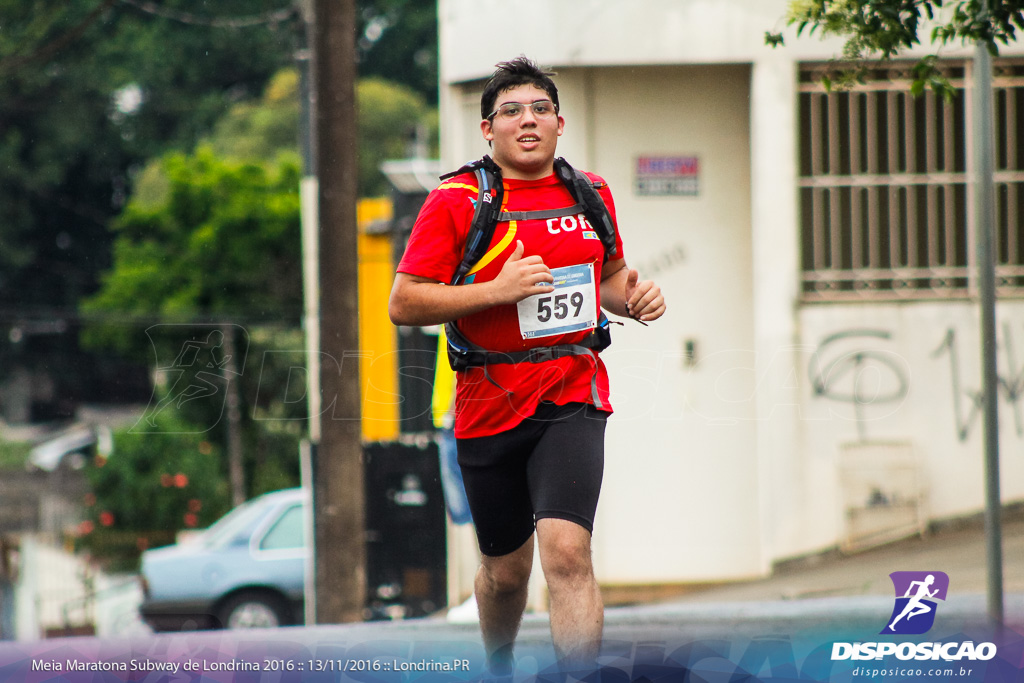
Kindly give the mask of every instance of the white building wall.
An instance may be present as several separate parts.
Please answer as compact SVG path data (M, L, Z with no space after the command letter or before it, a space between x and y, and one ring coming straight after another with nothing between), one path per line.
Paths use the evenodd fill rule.
M808 477L799 457L799 382L794 379L799 341L796 317L792 315L798 296L799 246L795 185L797 176L796 65L780 52L772 52L753 64L751 87L752 262L753 292L753 317L756 383L756 443L762 555L759 570L765 574L774 559L787 554L804 539L807 524L815 521L804 515L805 505L800 484Z
M907 442L922 459L927 511L929 518L948 518L978 512L983 506L982 421L975 399L980 391L980 315L977 304L965 302L932 302L926 303L805 306L799 314L801 331L801 448L815 477L803 483L808 510L826 510L840 495L836 458L842 445L853 442ZM1024 500L1024 397L1011 394L1010 388L1024 385L1024 301L1004 301L997 308L999 376L1004 383L999 392L1002 494L1005 501ZM810 548L832 545L841 533L841 511L833 504L833 531L817 530Z
M764 45L764 32L784 28L785 0L555 0L523 0L514 4L491 0L440 0L439 7L442 83L460 82L487 76L495 63L523 53L544 64L561 66L584 65L603 66L669 64L702 64L756 61L772 50ZM815 47L818 54L828 57L834 50Z
M752 373L726 371L712 388L706 381L717 370L732 370L737 362L748 363L753 342L752 317L749 109L750 70L747 66L702 66L623 67L596 69L590 74L593 108L595 151L591 167L608 181L613 190L627 261L661 285L670 307L665 317L647 328L630 322L613 330L614 344L603 356L614 379L612 403L616 410L607 432L606 479L595 539L596 570L606 583L663 582L685 573L704 579L754 574L760 557L757 499L757 482ZM640 197L633 189L636 158L645 155L696 157L701 165L697 197ZM685 351L688 341L696 351L695 365L686 364ZM728 514L704 516L698 510L726 509Z
M798 139L796 76L799 62L829 59L839 51L839 40L798 39L790 29L784 49L764 46L764 32L785 29L786 0L525 0L516 4L482 0L440 0L442 157L450 168L488 151L479 134L479 88L496 63L522 53L555 69L567 125L558 154L607 178L614 192L628 261L662 284L670 309L664 319L643 330L633 323L615 330L615 345L603 355L611 371L615 415L609 424L606 479L594 540L598 579L607 584L703 581L765 574L779 560L839 546L847 533L840 454L848 442L905 442L920 457L925 511L931 520L977 512L983 507L981 418L972 414L971 393L980 387L977 305L953 302L800 306L799 297L800 242L796 184ZM1000 303L1000 372L1007 385L1000 395L1004 501L1024 499L1019 453L1024 452L1024 373L1024 302ZM692 155L701 158L700 197L661 199L635 197L631 189L635 158L643 154ZM683 348L687 340L696 342L696 365L684 366ZM855 383L862 406L843 398L845 383ZM949 350L959 353L959 375L953 372ZM964 55L963 48L946 47L943 56ZM956 343L943 346L951 329Z

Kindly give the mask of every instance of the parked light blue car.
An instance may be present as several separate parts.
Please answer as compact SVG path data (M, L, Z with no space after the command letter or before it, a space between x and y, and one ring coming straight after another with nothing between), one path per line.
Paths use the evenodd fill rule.
M176 545L148 550L142 554L141 577L144 599L140 607L141 616L154 630L165 631L210 628L253 628L282 626L302 622L305 564L309 551L306 542L306 505L308 497L300 488L269 493L253 499L234 509L206 530Z

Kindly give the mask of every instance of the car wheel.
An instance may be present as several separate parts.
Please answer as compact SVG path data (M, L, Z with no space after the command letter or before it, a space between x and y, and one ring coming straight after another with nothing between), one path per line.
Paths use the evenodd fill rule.
M229 599L222 607L219 612L219 620L224 628L238 629L275 628L288 623L288 613L286 607L281 599L271 594L250 592L236 595Z

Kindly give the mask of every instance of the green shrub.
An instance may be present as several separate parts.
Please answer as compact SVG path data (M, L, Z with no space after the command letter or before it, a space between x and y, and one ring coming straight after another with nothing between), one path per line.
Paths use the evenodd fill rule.
M13 469L24 469L27 460L33 444L25 442L12 442L0 440L0 470Z
M114 450L109 459L98 457L85 468L91 491L84 499L86 518L78 528L77 547L91 553L96 559L114 569L125 570L134 568L142 551L147 548L172 543L178 531L206 527L225 513L230 506L229 487L221 471L222 452L202 433L197 433L190 426L162 416L157 419L159 431L142 434L124 430L114 433Z

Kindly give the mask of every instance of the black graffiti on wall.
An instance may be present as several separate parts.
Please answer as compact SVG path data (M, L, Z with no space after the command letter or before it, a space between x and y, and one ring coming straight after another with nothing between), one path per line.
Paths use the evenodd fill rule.
M945 355L949 356L952 397L958 438L962 442L969 438L983 410L984 396L980 389L966 388L963 380L958 343L955 330L950 327L939 345L930 355L935 359ZM1024 394L1024 365L1019 365L1011 325L1004 324L1002 339L997 341L997 353L1004 358L1009 375L999 374L997 368L998 386L998 395L1004 398L1010 405L1017 435L1024 436L1024 419L1021 399Z
M909 390L909 363L900 354L876 347L870 340L891 340L891 332L879 329L849 329L832 334L821 341L812 355L808 371L814 395L837 402L852 405L859 440L867 440L867 423L884 415L877 410L878 406L887 406L889 414L894 411L893 405L904 402Z
M820 342L812 355L808 370L814 396L852 406L860 440L866 440L868 422L886 416L877 409L879 405L903 402L909 392L909 363L897 353L878 348L878 341L892 341L892 333L882 329L848 329L831 334ZM968 386L963 376L977 376L977 372L965 371L955 328L948 328L938 346L930 354L930 358L937 360L948 357L955 432L961 443L968 440L981 417L984 399L981 389ZM1017 436L1024 436L1024 355L1020 354L1014 338L1013 327L1006 322L997 344L998 364L998 394L1001 404L1008 405ZM980 358L971 358L968 362L980 366Z

